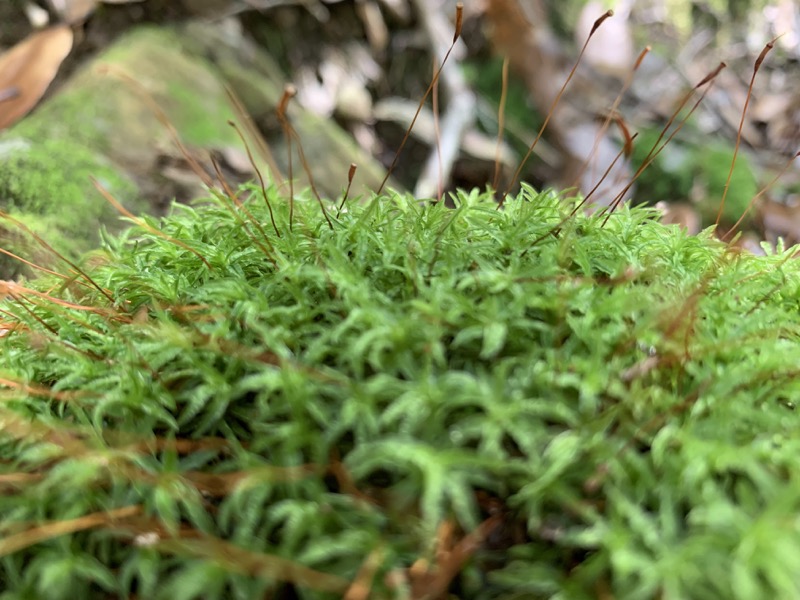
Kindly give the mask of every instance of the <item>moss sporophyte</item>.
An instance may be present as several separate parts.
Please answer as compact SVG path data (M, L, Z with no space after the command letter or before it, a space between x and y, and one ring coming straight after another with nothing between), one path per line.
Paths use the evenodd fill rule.
M329 206L330 228L315 199L297 196L291 229L287 199L269 198L280 236L271 231L261 192L240 206L221 195L110 237L79 271L44 274L31 283L7 284L3 306L0 495L0 570L6 597L278 598L292 590L304 598L342 597L358 583L374 598L425 598L426 590L457 585L463 598L592 597L604 586L623 598L794 598L800 533L791 516L800 502L800 454L796 412L800 277L788 251L761 258L736 251L705 233L695 237L657 222L651 209L622 207L609 218L571 213L570 201L526 188L499 211L489 194L459 193L453 210L391 193L337 213Z

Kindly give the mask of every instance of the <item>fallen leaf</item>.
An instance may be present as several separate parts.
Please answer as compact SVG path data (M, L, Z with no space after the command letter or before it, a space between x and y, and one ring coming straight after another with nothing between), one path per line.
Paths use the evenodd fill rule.
M27 114L39 101L55 76L62 62L70 52L73 42L73 33L69 25L58 25L33 34L0 56L0 90L16 89L16 94L4 100L0 106L0 130L7 128Z
M797 90L787 91L781 94L769 94L758 100L754 105L751 118L764 130L764 141L767 147L784 154L794 154L800 147L800 97Z
M408 128L417 110L417 103L395 98L386 98L376 103L371 116L378 121L392 122L404 129ZM497 141L495 137L488 136L473 129L465 132L462 142L461 149L464 154L473 158L492 163L497 159ZM411 132L412 137L432 146L436 141L436 134L433 114L431 110L426 107L421 110L417 117L415 125ZM500 147L499 162L506 166L512 166L516 160L513 150L507 143L503 142Z

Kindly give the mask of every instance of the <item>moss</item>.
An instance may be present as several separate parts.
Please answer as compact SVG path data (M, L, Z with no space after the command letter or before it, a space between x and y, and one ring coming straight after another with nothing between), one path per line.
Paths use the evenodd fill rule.
M26 222L52 245L73 259L99 244L99 232L102 227L117 229L122 225L119 213L93 188L90 178L94 177L109 191L130 206L129 199L135 197L136 191L135 185L106 160L78 142L62 138L43 139L33 142L21 137L8 137L0 142L0 203L2 210ZM4 248L21 256L34 257L42 266L52 264L56 257L37 251L38 245L17 233L11 225L5 228L0 236ZM9 263L4 257L0 270L3 279L22 274L19 262Z
M116 180L134 179L131 175L122 174L123 169L141 173L151 168L158 152L173 146L170 134L141 94L141 85L164 112L188 145L220 148L241 143L227 123L233 116L222 85L218 81L212 68L200 58L182 53L173 30L147 27L135 30L117 43L107 52L84 68L60 90L56 96L4 135L4 139L22 138L24 144L43 145L43 154L53 150L59 159L68 159L65 168L50 169L57 161L49 161L36 149L36 164L48 168L37 173L37 177L44 180L52 176L55 180L47 187L56 188L69 179L72 185L86 184L83 167L92 162L98 165L98 173L106 178L112 164L120 174ZM103 74L107 68L130 75L137 83L131 85L113 75ZM129 184L120 188L120 200L132 202L136 200ZM72 178L71 168L77 163L83 168ZM70 152L76 152L78 156L71 160Z
M711 143L702 148L696 148L692 156L695 165L695 176L703 185L709 200L701 204L701 214L705 222L714 222L729 174L733 158L733 149L726 144L718 143ZM736 158L736 163L731 178L723 212L723 217L727 223L734 223L746 212L751 201L758 192L758 187L752 166L746 155L740 152Z
M176 40L177 34L169 29L143 28L126 36L101 57L82 69L49 101L0 137L0 208L16 214L39 215L48 234L73 242L72 257L97 244L100 227L118 228L123 224L116 210L108 204L92 185L91 177L97 178L113 196L134 213L153 212L163 209L159 203L173 198L153 198L153 205L143 199L139 186L152 188L158 179L158 155L175 147L169 133L137 86L143 87L166 114L188 147L222 148L241 143L226 121L233 116L225 93L212 68L202 59L184 53ZM124 72L139 82L132 86L102 70L109 67L115 72ZM6 247L14 252L13 237L5 237ZM10 272L0 272L0 277L8 277Z
M212 65L196 54L187 54L182 51L179 32L169 28L143 27L135 30L114 46L97 64L119 65L151 94L187 143L191 145L222 147L228 145L239 145L240 141L233 130L226 124L234 116L223 87L219 82ZM136 95L136 90L111 77L118 94ZM139 117L152 121L154 117L148 106L142 106Z
M90 277L45 278L3 305L0 369L6 389L0 412L0 502L0 572L9 598L241 598L266 597L340 598L355 579L375 598L407 598L438 583L463 598L595 598L599 592L621 598L796 598L800 531L793 523L800 503L796 359L800 334L800 268L789 253L763 258L735 252L706 234L695 237L658 224L649 210L625 208L611 216L575 214L557 196L527 191L499 212L488 194L461 194L452 210L403 197L382 197L324 221L315 202L297 199L292 226L286 200L271 196L280 237L273 230L260 193L245 213L221 198L113 238L91 261ZM463 563L439 565L453 547L466 550Z
M21 138L14 138L3 142L14 149L10 156L3 161L4 168L0 175L0 197L4 200L7 210L16 210L44 215L56 211L62 219L66 230L78 231L85 230L86 222L107 223L111 220L110 215L119 215L96 193L94 201L87 199L87 185L91 185L90 178L94 177L115 194L122 198L131 197L135 192L135 187L131 181L126 179L107 161L81 144L67 139L44 139L33 143Z
M13 219L17 221L3 220L0 226L0 237L2 248L40 267L65 268L62 259L57 256L56 252L70 260L79 261L82 254L96 247L99 243L101 227L96 220L90 219L73 230L65 228L62 216L50 214L46 215L18 212L14 212ZM37 274L36 269L3 253L0 257L0 272L5 279L17 279L33 277ZM34 234L47 242L52 251L35 239ZM16 222L20 222L27 230L23 230Z
M109 126L102 127L101 124L113 120L113 116L110 112L110 105L98 101L98 95L91 89L78 87L68 93L61 93L39 107L32 117L26 118L12 128L11 135L23 137L35 141L52 139L67 140L101 152L108 152L110 147L108 140Z

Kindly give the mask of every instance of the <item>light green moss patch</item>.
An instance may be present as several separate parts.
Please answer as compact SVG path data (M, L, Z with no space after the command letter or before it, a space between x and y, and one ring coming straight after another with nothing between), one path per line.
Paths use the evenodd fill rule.
M122 224L119 213L93 187L90 180L92 176L116 197L131 205L128 199L135 197L136 189L134 183L100 155L88 149L78 141L60 138L44 139L34 143L24 138L8 136L0 142L0 207L25 223L61 252L73 259L99 244L99 232L101 228L118 229ZM20 232L10 223L6 223L0 233L0 240L4 248L43 266L53 265L56 258ZM23 265L4 256L0 265L0 276L7 278L30 273Z
M108 53L97 61L97 65L109 64L123 69L146 89L166 114L186 143L202 147L240 145L238 137L227 123L234 116L223 87L211 65L198 55L185 53L179 41L179 33L171 28L144 27L133 31L110 49ZM137 91L111 76L118 93L135 96ZM149 122L156 119L147 106L142 105L139 117ZM159 124L159 139L167 139L163 126ZM132 121L129 126L142 128L142 121ZM143 128L151 133L155 125Z
M22 138L10 138L0 142L0 159L4 165L0 175L0 196L5 202L6 210L16 210L39 214L57 213L62 220L64 229L75 232L85 230L87 222L108 224L119 215L97 192L87 198L87 184L91 185L90 178L94 177L116 196L127 199L135 193L135 186L107 161L78 142L67 139L47 139L34 143ZM4 155L3 148L8 148L8 155Z
M116 210L98 193L90 179L94 177L131 212L138 213L160 210L163 203L173 199L159 195L161 184L159 157L177 155L178 151L167 129L154 112L151 102L160 106L188 148L218 149L241 143L226 121L233 117L224 88L213 69L202 59L184 52L171 29L144 28L132 32L79 72L45 104L0 137L0 209L29 216L38 215L48 233L74 242L73 257L99 243L98 230L102 227L117 229L123 225ZM136 85L127 84L112 73L122 73L135 79ZM10 250L15 251L13 235L0 241ZM150 101L141 96L142 89L152 96Z

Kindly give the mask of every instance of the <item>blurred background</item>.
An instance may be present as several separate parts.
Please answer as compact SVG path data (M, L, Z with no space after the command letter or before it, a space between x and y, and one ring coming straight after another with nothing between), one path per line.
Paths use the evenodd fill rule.
M87 174L101 177L130 206L158 213L173 199L185 200L204 193L187 150L212 180L246 181L255 175L240 138L226 123L237 122L256 162L277 179L287 177L289 153L294 153L292 177L335 198L346 188L349 164L359 165L353 193L361 195L377 188L453 39L457 3L447 0L5 0L0 11L0 153L0 201L28 212L36 194L75 188L75 195L95 193L82 187ZM660 206L666 220L695 232L715 222L739 135L740 147L721 218L725 231L746 212L741 243L758 252L762 241L800 241L800 161L793 159L800 148L800 7L792 0L621 0L617 1L466 0L460 38L416 122L388 185L434 199L455 188L495 187L499 194L517 189L518 181L588 194L601 207L620 199ZM288 115L298 135L292 147L276 110L287 82L297 89ZM556 110L551 110L596 20L610 8L615 13L597 29ZM76 149L63 151L60 163L35 157L35 149L58 156L57 138L88 152L76 165ZM745 116L741 119L756 61L771 40L775 43L760 65ZM675 135L640 176L635 175L660 138L664 140ZM526 162L521 163L548 114L547 130ZM691 91L722 62L727 65L710 84ZM48 171L68 170L53 184L41 184ZM174 126L186 146L178 150L165 122ZM131 105L125 97L137 97L145 106ZM645 46L651 48L633 73Z

